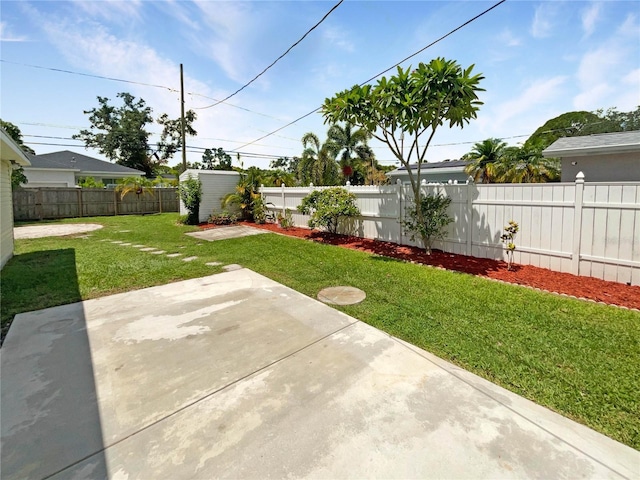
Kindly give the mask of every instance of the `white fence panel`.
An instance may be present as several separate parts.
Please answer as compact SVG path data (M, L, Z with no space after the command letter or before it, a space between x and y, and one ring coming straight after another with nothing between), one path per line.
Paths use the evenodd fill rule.
M447 252L470 255L482 258L507 259L500 237L511 219L521 226L516 239L515 263L528 264L562 272L566 272L636 285L640 285L640 183L586 183L580 178L574 183L536 184L500 184L480 185L470 184L422 185L422 193L440 193L452 199L448 212L454 220L448 227L446 238L434 246ZM408 245L417 245L403 232L402 223L407 205L412 202L413 194L410 186L393 185L389 186L346 186L356 197L362 216L349 226L351 234ZM262 193L271 210L282 211L286 208L292 210L295 226L306 226L309 218L296 210L303 198L315 188L325 187L263 188Z

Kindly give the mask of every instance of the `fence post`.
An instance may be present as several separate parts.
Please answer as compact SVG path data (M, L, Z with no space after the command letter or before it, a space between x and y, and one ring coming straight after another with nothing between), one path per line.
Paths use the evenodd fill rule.
M581 238L582 228L582 213L584 189L584 173L580 170L576 176L575 185L574 219L573 243L572 248L572 273L579 276L580 264Z
M396 185L398 197L398 209L397 216L398 214L399 234L399 244L402 244L403 231L402 224L402 210L403 212L402 205L403 197L402 192L403 194L403 188L401 179L396 179Z
M285 213L285 184L283 181L281 184L281 195L282 209L281 209L283 217L284 217Z
M117 216L118 214L118 208L117 193L116 189L113 190L114 194L114 216Z
M38 189L36 193L36 216L37 216L39 220L43 220L43 196L41 188L38 188Z
M467 198L467 221L466 230L467 234L466 243L466 255L472 256L472 247L473 211L473 207L472 188L474 184L473 177L469 176L467 180L467 186L466 190Z
M83 190L82 188L78 188L77 190L78 204L78 209L79 217L83 217L83 205L82 198Z

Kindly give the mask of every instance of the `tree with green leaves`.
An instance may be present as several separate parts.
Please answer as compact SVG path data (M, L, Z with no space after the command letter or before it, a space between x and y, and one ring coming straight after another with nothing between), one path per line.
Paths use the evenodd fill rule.
M478 86L484 77L480 74L473 74L473 65L464 70L456 61L437 58L426 64L421 62L415 69L398 67L396 75L389 78L382 77L373 85L355 86L326 99L322 107L325 123L347 122L365 129L375 138L388 145L393 155L407 170L417 208L418 221L424 223L425 219L421 209L420 173L429 147L439 127L446 123L450 128L463 126L476 117L481 103L477 94L484 90ZM411 166L412 162L416 164L415 174ZM427 239L422 236L423 243L427 245ZM407 138L406 147L402 139Z
M23 143L21 129L14 124L0 119L0 127L5 130L9 137L13 139L14 141L21 149L24 153L35 155L35 151ZM17 188L29 182L24 172L24 166L20 165L13 169L11 176L11 184L12 188Z
M319 138L313 132L307 132L302 136L303 152L298 166L299 170L299 175L303 184L313 183L315 185L336 185L338 180L338 166L335 159L336 150L327 143L321 144Z
M582 111L574 111L564 113L547 121L532 134L523 145L528 148L537 148L544 150L559 138L635 130L640 130L640 106L635 110L628 112L620 112L615 108L610 108L606 110L600 109L592 112Z
M344 126L337 124L331 125L327 133L327 147L332 150L342 169L345 178L355 184L362 184L364 180L361 175L356 178L352 178L356 171L362 173L366 172L366 167L372 164L373 157L375 157L372 150L367 143L372 137L371 133L363 128L355 129L351 123L346 122Z
M35 155L35 151L28 146L24 144L21 131L19 127L12 123L0 119L0 127L5 130L9 137L20 147L23 152L30 154Z
M496 178L496 164L501 161L507 144L501 140L496 138L490 138L475 144L470 152L464 155L462 159L470 162L465 168L465 172L474 178L475 183L490 183Z
M109 104L110 98L97 96L99 106L83 113L89 115L90 128L82 130L72 138L84 141L86 147L96 148L103 155L121 165L144 171L147 177L151 177L156 166L164 164L181 146L180 120L170 120L166 114L161 115L158 121L163 127L160 143L156 149L152 149L149 143L148 125L153 124L152 110L143 99L136 100L134 96L125 92L116 94L122 101L122 105L118 107ZM185 131L191 135L197 134L191 124L196 118L195 113L189 111L185 116Z
M232 157L221 148L213 149L205 149L202 158L202 163L201 168L207 170L222 170L229 171L233 170L232 165Z
M163 128L157 147L157 154L162 164L171 158L175 153L182 148L181 118L173 119L169 119L168 115L164 113L156 120ZM196 113L192 110L188 110L185 114L185 136L197 136L197 131L192 127L197 117Z
M521 147L514 146L505 148L502 158L495 164L494 169L495 181L502 183L544 183L560 180L561 165L559 159L555 158L547 158L543 157L541 149L535 146L527 146L526 144Z

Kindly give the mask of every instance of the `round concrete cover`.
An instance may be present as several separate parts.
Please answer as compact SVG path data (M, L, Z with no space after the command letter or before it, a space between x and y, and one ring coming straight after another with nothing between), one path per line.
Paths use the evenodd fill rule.
M331 287L321 290L318 294L317 299L327 304L344 305L350 305L362 302L366 297L365 292L354 287L344 286L339 286L335 287Z

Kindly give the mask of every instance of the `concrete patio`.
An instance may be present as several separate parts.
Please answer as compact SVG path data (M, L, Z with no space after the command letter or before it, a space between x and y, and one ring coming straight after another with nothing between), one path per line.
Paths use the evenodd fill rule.
M18 315L1 351L2 478L111 478L115 479L170 478L471 478L639 478L640 453L507 391L438 358L245 268L226 273Z

